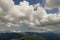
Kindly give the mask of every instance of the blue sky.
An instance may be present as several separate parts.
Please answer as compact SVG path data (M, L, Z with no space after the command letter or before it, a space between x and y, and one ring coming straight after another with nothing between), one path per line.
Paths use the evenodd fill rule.
M38 3L40 3L43 8L45 4L44 3L45 0L25 0L27 1L31 4L30 5ZM48 14L49 13L57 13L58 12L58 8L54 8L50 10L46 10ZM20 1L21 2L24 0L22 0L14 0L15 4L18 5Z
M42 5L43 0L36 0L38 1L32 0L25 0L27 1L31 4L41 3ZM18 5L19 3L20 2L24 0L13 0L16 2L14 3Z

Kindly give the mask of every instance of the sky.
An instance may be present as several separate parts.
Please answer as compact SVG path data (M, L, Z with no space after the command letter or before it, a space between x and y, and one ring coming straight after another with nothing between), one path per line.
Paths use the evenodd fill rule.
M30 5L31 5L35 4L40 3L43 8L45 6L45 2L44 4L45 0L25 0L28 1ZM48 14L51 13L57 13L58 12L58 8L54 8L50 10L46 10L46 11ZM13 0L17 6L18 5L20 1L21 2L24 0Z
M0 0L0 31L5 32L60 32L60 1L58 0Z
M40 0L34 1L36 0L25 0L27 1L31 4L29 5L34 4L38 3L38 2L42 4L42 1L44 0ZM24 0L13 0L17 6L18 5L20 1L21 2Z

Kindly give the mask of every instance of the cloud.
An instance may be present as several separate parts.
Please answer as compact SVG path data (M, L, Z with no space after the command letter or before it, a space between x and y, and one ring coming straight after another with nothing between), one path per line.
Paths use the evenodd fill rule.
M53 8L60 7L60 0L46 0L46 7L51 8Z
M2 31L3 30L7 32L9 31L10 33L10 31L13 32L41 32L54 31L59 29L60 23L60 14L47 14L47 13L43 7L40 7L42 6L38 3L34 5L29 5L29 2L25 1L21 2L20 3L19 5L15 5L13 1L14 0L1 0L0 3L0 25L1 23L0 27ZM35 9L37 10L34 10ZM56 26L55 27L55 25L56 25Z

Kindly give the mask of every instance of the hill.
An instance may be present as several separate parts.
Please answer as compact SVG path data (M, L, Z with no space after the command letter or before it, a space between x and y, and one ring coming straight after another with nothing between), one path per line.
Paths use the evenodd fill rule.
M0 33L0 39L5 39L3 38L8 39L12 39L17 38L15 39L21 38L26 36L30 36L33 37L31 36L36 37L42 37L46 39L47 40L60 40L60 33L48 32L41 33L31 32L23 32L21 33Z

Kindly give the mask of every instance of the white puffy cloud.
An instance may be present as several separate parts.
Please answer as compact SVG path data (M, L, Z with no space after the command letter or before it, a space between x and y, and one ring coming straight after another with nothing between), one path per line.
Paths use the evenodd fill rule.
M42 7L41 6L39 3L34 5L29 5L29 2L25 1L19 3L21 4L17 5L14 5L14 2L11 0L1 0L0 3L0 23L1 25L0 26L1 30L7 31L8 33L8 31L17 32L42 32L51 31L58 30L60 25L60 14L47 14L44 8ZM35 9L37 10L34 10Z

